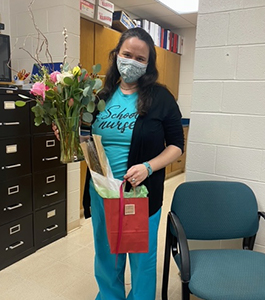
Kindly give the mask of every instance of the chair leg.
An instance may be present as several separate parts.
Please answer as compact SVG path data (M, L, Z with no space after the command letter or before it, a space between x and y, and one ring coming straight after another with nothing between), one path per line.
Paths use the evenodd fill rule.
M188 283L182 283L182 300L190 300L190 293L188 285Z
M168 300L168 284L170 265L170 253L172 236L170 230L169 221L169 219L167 223L166 240L165 244L164 263L163 271L162 288L162 300Z

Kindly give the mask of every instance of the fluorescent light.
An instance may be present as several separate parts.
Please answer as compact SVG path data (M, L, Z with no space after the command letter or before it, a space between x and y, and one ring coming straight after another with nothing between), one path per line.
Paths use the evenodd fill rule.
M166 6L172 10L180 14L191 13L197 12L198 10L198 8L199 0L155 0Z

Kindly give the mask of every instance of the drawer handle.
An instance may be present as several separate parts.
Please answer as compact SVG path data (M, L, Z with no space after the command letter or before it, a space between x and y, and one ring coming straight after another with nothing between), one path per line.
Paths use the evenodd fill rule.
M2 169L6 168L7 169L16 168L17 167L21 167L21 164L17 164L13 165L2 167Z
M46 183L48 184L56 181L56 177L57 176L54 175L46 177Z
M23 245L24 243L25 242L21 241L17 243L9 246L9 250L10 248L12 250ZM8 248L6 249L7 251L8 249Z
M47 148L50 147L54 147L55 145L55 140L47 140L46 142L46 146Z
M58 194L58 191L54 191L54 192L44 194L43 197L48 197Z
M56 223L55 225L48 227L42 231L46 232L45 231L51 232L50 231L54 230L59 227Z
M4 211L8 210L9 211L16 209L23 206L22 203L20 203L18 204L13 206L9 206L6 208L4 208Z
M5 126L9 126L18 125L21 123L19 122L8 122L6 123L6 122L2 124Z
M21 229L20 224L14 226L10 228L9 227L9 231L10 235L14 234L20 231Z
M15 186L9 187L8 190L8 195L11 195L19 192L19 185L17 185Z
M56 157L47 158L43 158L42 161L50 161L58 159L58 156L54 156Z

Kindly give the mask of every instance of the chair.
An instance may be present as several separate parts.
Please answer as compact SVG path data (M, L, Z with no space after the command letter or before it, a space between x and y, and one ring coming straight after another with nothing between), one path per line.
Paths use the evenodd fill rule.
M170 212L168 214L165 251L162 290L162 300L168 300L168 283L171 252L175 262L179 268L182 285L182 300L190 300L190 293L201 299L212 300L265 300L265 253L252 251L261 215L265 220L265 212L258 212L255 195L247 185L239 182L209 181L183 182L175 191ZM223 240L243 238L243 249L209 249L189 250L188 240Z

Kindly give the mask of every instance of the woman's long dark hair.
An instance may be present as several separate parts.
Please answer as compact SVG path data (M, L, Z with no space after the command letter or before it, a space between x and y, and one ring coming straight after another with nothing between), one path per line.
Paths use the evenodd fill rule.
M123 32L117 45L109 54L110 66L107 72L106 77L104 88L99 95L102 98L106 100L110 98L116 90L118 81L120 80L120 74L117 68L116 60L121 47L125 40L129 38L136 37L143 41L148 45L149 49L149 59L147 69L145 74L138 79L138 92L139 96L137 104L137 111L139 115L143 115L147 113L152 101L151 94L153 88L158 78L158 71L156 67L156 52L154 43L151 37L144 29L140 28L133 28Z

